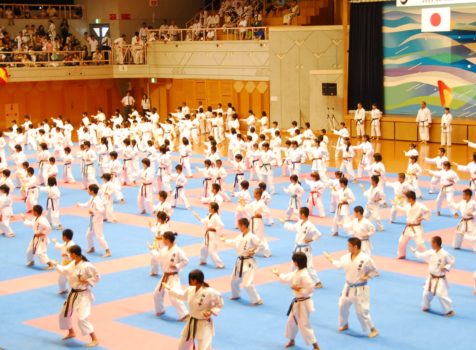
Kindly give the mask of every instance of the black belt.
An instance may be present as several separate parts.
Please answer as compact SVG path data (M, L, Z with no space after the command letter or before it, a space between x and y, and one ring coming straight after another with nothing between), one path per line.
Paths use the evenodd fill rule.
M291 303L287 312L287 316L289 316L291 314L293 307L295 303L305 301L310 299L310 297L302 297L298 298L294 298ZM297 326L298 323L296 317L293 315L294 320Z
M55 210L54 205L54 199L52 198L47 198L46 207L48 210L48 206L50 202L51 204L51 209L54 211Z
M236 259L239 260L240 260L240 265L238 274L239 278L242 278L244 263L245 260L249 259L253 259L253 257L251 256L246 257L242 256L240 256ZM237 271L236 270L236 264L235 267L235 276Z
M175 193L174 197L177 201L179 194L179 190L183 188L183 186L177 186L175 189Z
M80 292L83 292L87 290L73 289L71 289L70 293L69 293L67 298L64 304L65 308L64 313L64 317L68 317L69 310L73 308L75 302Z
M239 176L244 176L244 173L236 173L235 176L233 188L236 188L236 184L237 185L239 180Z

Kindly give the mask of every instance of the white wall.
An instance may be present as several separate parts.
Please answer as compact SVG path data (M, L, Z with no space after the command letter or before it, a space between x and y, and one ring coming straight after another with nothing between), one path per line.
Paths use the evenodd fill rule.
M304 26L302 27L270 27L270 82L271 104L271 120L276 120L283 128L290 127L291 121L296 120L301 126L310 121L313 128L324 123L320 120L316 120L317 114L311 115L310 72L316 70L329 70L342 69L343 61L342 26Z

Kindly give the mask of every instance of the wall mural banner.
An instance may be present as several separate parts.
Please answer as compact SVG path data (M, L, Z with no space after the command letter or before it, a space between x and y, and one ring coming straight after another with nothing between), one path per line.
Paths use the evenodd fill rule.
M412 7L433 6L446 5L469 4L476 4L476 0L396 0L397 7Z
M389 114L416 115L420 102L424 99L435 116L441 115L445 106L451 108L454 116L476 118L476 6L462 6L451 9L451 17L452 27L450 32L422 32L422 8L403 8L388 4L384 8L384 71L385 111Z

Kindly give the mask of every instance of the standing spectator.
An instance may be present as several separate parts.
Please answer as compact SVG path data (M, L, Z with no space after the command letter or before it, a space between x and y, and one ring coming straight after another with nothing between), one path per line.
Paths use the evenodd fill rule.
M54 21L50 19L48 22L49 25L48 30L48 34L51 40L55 40L54 39L56 36L56 27Z
M66 18L63 18L63 19L60 25L60 33L62 40L63 44L66 43L66 40L69 34L69 26L68 22Z
M285 14L283 18L283 24L286 25L290 25L292 21L295 17L299 16L300 12L300 8L298 2L296 1L294 1L293 5L290 7L289 12L290 13Z
M99 46L99 43L95 35L90 35L88 38L88 43L89 49L91 53L91 56L94 52L95 53Z
M94 61L94 64L98 65L103 63L104 58L102 52L98 49L96 49L92 56L92 60Z
M147 94L144 94L141 101L141 105L143 113L145 114L150 111L150 100Z
M135 32L135 35L132 37L131 42L131 50L133 62L135 64L142 64L143 62L144 47L144 43L140 37L139 32Z
M139 30L139 36L144 43L147 42L148 33L147 24L144 22L143 21L141 28Z
M15 25L14 19L14 15L13 11L11 7L8 7L5 11L5 17L6 17L8 21L7 24L10 26Z
M131 96L131 92L129 91L127 91L121 102L124 107L124 118L128 118L130 113L132 112L132 107L134 106L135 102L135 100L133 96Z
M114 40L114 50L116 57L116 63L120 64L124 64L125 53L124 51L126 43L126 36L124 33L122 36Z

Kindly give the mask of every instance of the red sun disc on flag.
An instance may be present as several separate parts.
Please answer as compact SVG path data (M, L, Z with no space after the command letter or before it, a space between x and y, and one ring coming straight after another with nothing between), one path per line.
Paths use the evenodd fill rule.
M440 25L442 20L440 14L436 13L435 13L431 15L430 21L432 25L436 27Z

